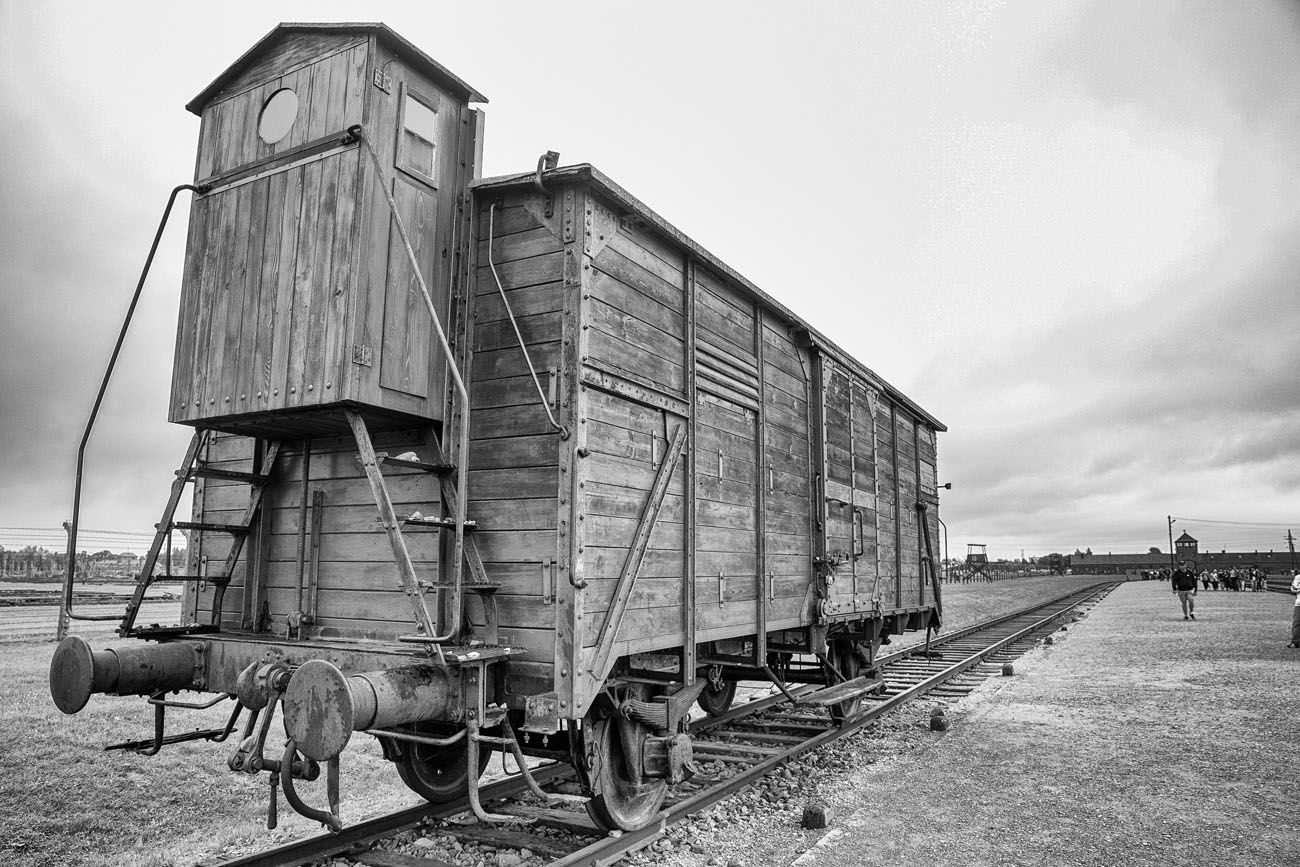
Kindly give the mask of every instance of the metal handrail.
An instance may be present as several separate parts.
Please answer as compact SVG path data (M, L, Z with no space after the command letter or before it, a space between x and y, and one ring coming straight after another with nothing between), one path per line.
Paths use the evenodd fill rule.
M494 215L496 202L492 202L489 209L489 230L487 242L488 263L505 310L516 337L541 403L547 415L549 424L559 433L562 440L567 440L570 435L568 428L556 421L554 414L541 386L540 381L526 346L495 265L493 254L494 232Z
M448 371L453 381L462 408L458 438L457 460L466 463L468 459L470 408L467 388L455 361L454 356L392 193L387 183L379 183L378 187L382 189L435 330L441 348L447 360ZM462 581L464 554L464 525L467 509L467 481L462 478L456 488L456 521L454 541L450 629L444 634L429 636L431 642L447 642L459 632L462 613ZM382 164L361 123L348 127L348 134L355 137L365 146L380 180L385 178Z
M63 636L67 619L96 621L119 620L121 615L79 615L72 612L73 587L76 565L76 545L83 476L84 456L101 405L141 294L175 201L181 191L186 190L199 194L206 192L209 187L189 184L182 184L175 187L170 194L102 380L78 448L77 457L72 518L65 526L69 535L65 575L63 601L60 614L59 637Z

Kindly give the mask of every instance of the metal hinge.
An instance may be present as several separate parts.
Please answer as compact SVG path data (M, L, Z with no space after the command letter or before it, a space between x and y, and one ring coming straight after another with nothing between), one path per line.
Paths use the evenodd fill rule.
M372 366L373 360L373 355L371 347L367 345L360 345L354 344L352 347L352 363L368 367Z
M372 82L375 87L386 93L391 93L393 82L392 75L386 72L382 69L374 69Z

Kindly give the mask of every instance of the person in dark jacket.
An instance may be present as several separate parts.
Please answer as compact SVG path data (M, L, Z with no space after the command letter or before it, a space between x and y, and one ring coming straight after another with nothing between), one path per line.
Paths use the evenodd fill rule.
M1174 592L1179 598L1183 612L1184 620L1190 619L1195 620L1194 608L1195 604L1194 599L1197 592L1197 584L1195 572L1189 562L1184 562L1181 567L1173 571L1171 578L1171 584Z

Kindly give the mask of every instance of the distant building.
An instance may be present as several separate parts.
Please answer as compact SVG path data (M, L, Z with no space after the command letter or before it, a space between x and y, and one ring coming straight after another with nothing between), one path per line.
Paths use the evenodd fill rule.
M1262 568L1271 573L1278 573L1292 569L1291 555L1289 551L1213 552L1199 552L1199 541L1185 532L1174 541L1175 562L1191 561L1197 570L1253 566ZM1171 567L1168 553L1102 554L1076 554L1070 558L1072 571L1077 574L1115 574L1138 573L1144 570L1156 570Z

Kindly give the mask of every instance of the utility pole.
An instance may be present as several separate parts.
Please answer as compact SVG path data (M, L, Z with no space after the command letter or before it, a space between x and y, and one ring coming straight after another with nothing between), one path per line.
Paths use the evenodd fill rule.
M1172 531L1172 526L1175 520L1172 516L1167 516L1168 527L1169 547L1170 549L1169 554L1171 570L1176 568Z
M1293 573L1294 573L1297 567L1295 544L1295 540L1291 530L1288 528L1287 538L1290 555L1290 560Z

